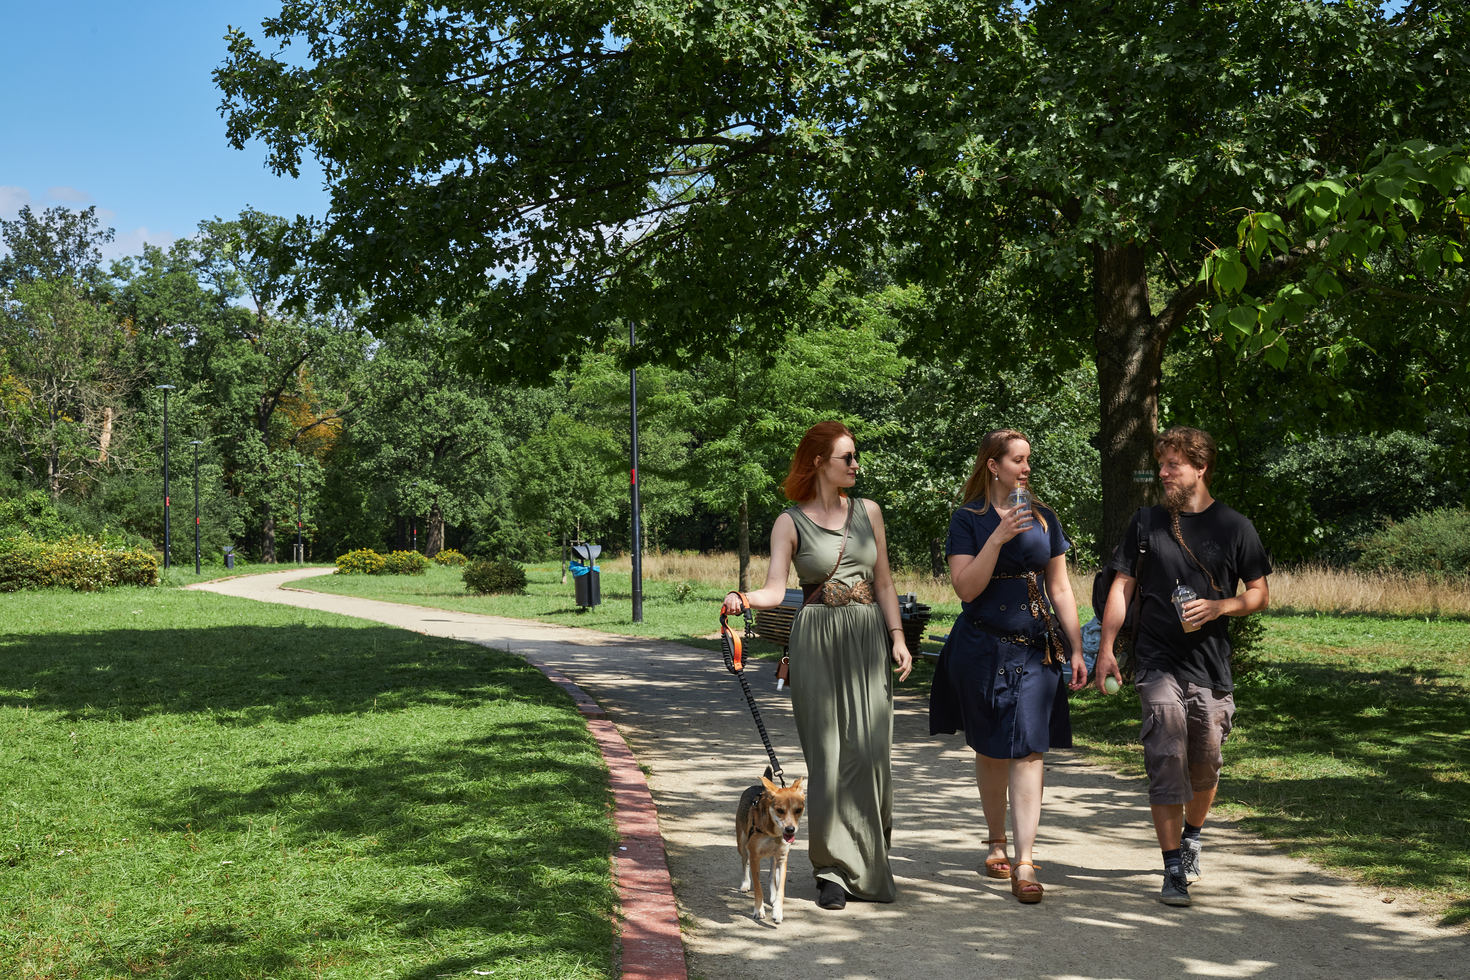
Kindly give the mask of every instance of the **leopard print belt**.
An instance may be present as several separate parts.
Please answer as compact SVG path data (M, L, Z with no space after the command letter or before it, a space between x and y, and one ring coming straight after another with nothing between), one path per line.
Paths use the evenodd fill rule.
M851 604L873 604L876 600L871 583L867 580L860 580L851 587L829 580L818 585L803 586L804 598L803 606L820 603L829 606L845 606Z
M1037 637L996 634L999 638L1022 645L1031 646L1041 649L1044 653L1043 660L1045 664L1066 664L1070 655L1068 645L1059 623L1042 588L1039 575L1035 571L1018 574L993 574L992 579L1014 580L1019 578L1027 583L1029 613L1037 621L1043 635Z

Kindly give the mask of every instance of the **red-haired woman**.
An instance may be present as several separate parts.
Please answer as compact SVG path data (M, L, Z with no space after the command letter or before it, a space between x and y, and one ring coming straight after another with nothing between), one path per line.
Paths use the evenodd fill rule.
M1064 557L1069 545L1055 513L1032 497L1029 507L1010 503L1012 490L1029 485L1030 443L1020 431L1002 428L986 435L962 494L964 503L952 516L947 547L952 583L964 606L941 655L931 690L931 734L963 732L976 755L976 776L988 832L985 875L1010 880L1013 894L1024 904L1040 902L1044 889L1037 880L1032 851L1041 813L1044 751L1072 746L1066 690L1083 687L1087 674L1081 652L1080 624ZM1016 840L1016 862L1007 859L1005 828L1008 795Z
M877 504L842 492L855 483L859 467L853 434L841 422L829 421L811 427L798 445L783 490L794 504L777 517L771 535L771 561L765 586L747 596L730 592L723 607L730 613L778 606L784 598L789 565L794 563L807 600L793 620L790 637L790 676L795 720L806 763L808 849L817 879L819 907L843 909L849 896L875 902L893 902L897 892L887 856L893 816L890 766L893 720L891 664L900 681L907 677L913 664L901 626L899 606L888 563L883 520Z

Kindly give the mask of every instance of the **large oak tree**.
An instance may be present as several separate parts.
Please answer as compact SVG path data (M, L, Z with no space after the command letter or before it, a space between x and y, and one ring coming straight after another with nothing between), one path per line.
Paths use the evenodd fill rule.
M499 0L441 5L377 0L290 3L263 27L272 52L237 30L218 78L234 144L264 139L273 168L295 173L304 152L321 159L333 203L320 228L303 221L282 244L313 273L308 289L320 298L369 296L377 314L393 320L438 309L458 316L472 332L483 369L522 377L548 373L574 352L621 333L618 318L639 319L641 355L669 358L729 343L737 316L746 350L772 349L833 266L861 269L877 254L892 254L894 274L933 290L941 316L913 336L931 351L985 342L1018 358L1086 352L1097 361L1105 534L1112 535L1143 494L1132 473L1149 467L1164 351L1209 295L1195 274L1211 246L1233 240L1238 207L1267 208L1300 181L1355 169L1378 142L1443 138L1467 129L1467 8L1460 0L1395 3L1235 0L998 3L879 0L857 3L709 0ZM1027 297L1040 334L996 317L1017 295ZM1259 280L1292 275L1300 259L1288 253L1249 272Z

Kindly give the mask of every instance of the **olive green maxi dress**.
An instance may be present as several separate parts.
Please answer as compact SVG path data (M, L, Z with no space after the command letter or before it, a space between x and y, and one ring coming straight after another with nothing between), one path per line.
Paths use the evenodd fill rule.
M893 725L893 705L888 634L880 607L876 603L827 606L817 599L797 612L791 630L789 652L794 715L807 769L807 822L810 857L817 879L835 881L850 895L867 901L892 902L897 894L889 862L892 812L890 765ZM837 561L844 533L819 526L794 506L788 509L797 528L798 546L793 560L802 584L822 583ZM854 497L847 543L832 581L851 587L862 579L872 583L878 552L864 502Z

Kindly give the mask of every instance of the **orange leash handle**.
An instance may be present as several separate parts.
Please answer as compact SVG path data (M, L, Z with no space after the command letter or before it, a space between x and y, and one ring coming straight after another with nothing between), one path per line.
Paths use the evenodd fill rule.
M743 668L743 653L741 637L728 627L728 613L726 613L722 601L719 619L722 649L726 666L732 673L739 673ZM745 593L733 592L740 597L747 629L753 625L752 612Z

